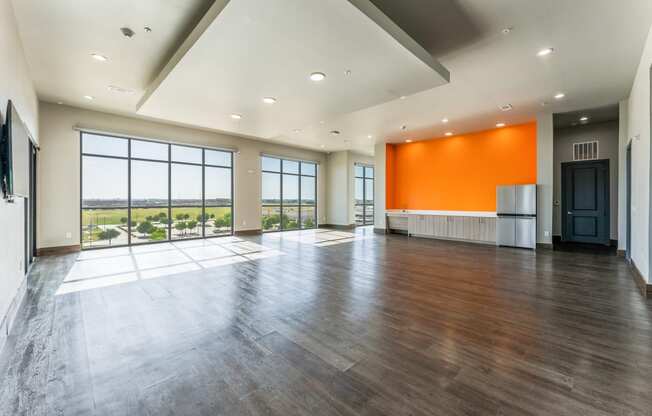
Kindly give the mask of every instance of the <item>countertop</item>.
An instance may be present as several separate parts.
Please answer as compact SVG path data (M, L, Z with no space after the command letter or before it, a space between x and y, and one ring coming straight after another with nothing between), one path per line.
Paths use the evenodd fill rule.
M425 210L403 210L393 209L391 210L386 210L386 215L397 216L422 215L445 216L475 217L497 217L497 212L481 211L447 211Z

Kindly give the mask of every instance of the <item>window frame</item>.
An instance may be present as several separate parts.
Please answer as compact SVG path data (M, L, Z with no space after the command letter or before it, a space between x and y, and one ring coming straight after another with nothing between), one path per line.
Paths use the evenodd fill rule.
M362 224L358 224L356 220L356 226L366 226L375 224L375 184L375 166L370 164L360 163L354 163L354 180L361 179L363 186L362 203L357 203L357 197L354 195L354 213L355 211L355 207L362 206ZM372 180L372 189L374 192L374 198L371 203L367 203L367 180ZM367 222L367 207L372 207L374 213L371 222ZM367 177L367 168L373 169L373 177ZM357 167L362 167L362 176L357 176ZM355 190L355 183L354 188Z
M141 138L122 136L109 133L87 131L79 130L80 178L79 186L80 194L79 206L80 220L79 234L81 251L120 247L128 247L188 240L196 240L206 238L220 238L234 235L235 214L234 209L235 198L234 179L235 150L221 149ZM230 226L230 233L212 236L206 236L206 227L205 222L201 223L201 236L181 239L172 239L172 208L197 208L196 205L172 205L172 164L199 166L201 170L202 181L201 190L201 216L205 219L206 209L206 190L205 186L206 176L206 167L230 169L230 205L212 205L207 208L229 207L231 213ZM167 239L158 241L150 241L142 243L132 243L132 161L153 162L167 165L168 172L167 195L167 205L159 207L135 207L139 208L159 208L167 211L168 222L167 227ZM99 206L91 208L84 208L83 182L84 178L83 170L84 166L83 160L85 156L92 157L123 160L127 162L127 206ZM83 219L84 209L127 209L127 244L123 244L94 247L84 247L83 234ZM84 152L84 135L90 135L127 140L127 156L118 156L97 154ZM131 156L132 141L149 142L165 145L167 149L167 160L153 159ZM179 146L200 149L202 153L202 163L178 162L172 160L172 146ZM230 166L214 165L205 163L205 154L207 150L228 153Z
M265 230L262 221L263 217L261 212L261 229L263 233L294 231L314 229L318 228L318 214L317 210L318 200L318 162L302 160L262 154L260 158L261 174L261 209L267 207L279 209L280 217L279 229ZM264 173L274 174L279 176L279 204L264 204L262 197L262 186L263 182L262 178ZM284 204L283 182L284 176L289 176L296 177L298 181L297 204ZM302 204L302 177L314 178L314 205ZM298 208L297 217L298 227L289 229L283 227L283 212L284 207L293 208ZM312 208L314 211L312 227L303 227L301 214L303 207ZM278 171L267 170L263 169L263 158L276 159L280 161L280 167ZM299 168L298 173L294 173L284 172L284 162L291 162L299 164ZM314 165L314 174L303 174L303 164Z

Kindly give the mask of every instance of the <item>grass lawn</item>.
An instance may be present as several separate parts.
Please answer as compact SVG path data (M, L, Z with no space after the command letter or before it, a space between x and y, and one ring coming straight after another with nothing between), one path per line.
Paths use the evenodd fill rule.
M86 226L92 222L94 224L104 225L121 224L121 219L127 217L127 209L84 209L82 212L82 226ZM161 212L167 214L167 208L132 208L132 222L139 223L145 221L146 217L155 215ZM177 208L172 207L172 218L179 214L188 214L191 220L195 220L202 212L201 207ZM207 215L214 214L216 218L222 217L230 211L230 207L206 207Z

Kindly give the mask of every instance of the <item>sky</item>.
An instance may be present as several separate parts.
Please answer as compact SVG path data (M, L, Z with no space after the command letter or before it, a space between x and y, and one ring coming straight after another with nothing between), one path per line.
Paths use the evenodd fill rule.
M171 152L172 160L191 163L202 163L202 149L137 140L131 140L131 155L135 158L143 158L160 161L131 160L131 184L132 200L147 199L168 199L168 152ZM83 156L82 161L82 199L127 199L128 191L128 161L123 159ZM202 199L202 167L172 163L171 174L171 199ZM129 143L127 139L88 134L83 134L83 152L100 155L126 157L129 151ZM231 169L217 167L205 166L205 185L206 199L231 199ZM315 178L306 176L282 175L284 199L295 200L299 198L299 182L301 181L302 198L306 200L315 200ZM262 157L262 170L292 173L316 174L316 164ZM262 172L262 199L280 199L281 174ZM206 163L230 167L232 155L228 152L205 149L204 156Z

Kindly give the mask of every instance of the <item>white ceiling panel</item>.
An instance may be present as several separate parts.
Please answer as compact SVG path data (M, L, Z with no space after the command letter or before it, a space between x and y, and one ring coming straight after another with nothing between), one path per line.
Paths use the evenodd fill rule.
M143 100L137 113L147 116L268 139L306 129L312 124L390 101L444 84L448 75L424 50L421 57L413 53L418 46L411 50L369 16L375 11L373 5L365 13L346 0L309 1L302 0L232 0L220 12L178 62L163 75ZM312 72L326 73L326 79L320 82L311 81L309 77ZM273 97L278 101L273 106L262 103L263 97ZM230 114L242 114L242 119L234 121Z

